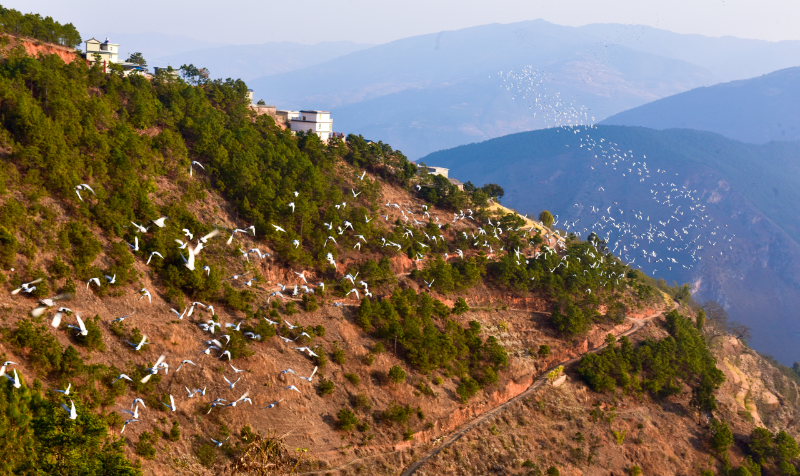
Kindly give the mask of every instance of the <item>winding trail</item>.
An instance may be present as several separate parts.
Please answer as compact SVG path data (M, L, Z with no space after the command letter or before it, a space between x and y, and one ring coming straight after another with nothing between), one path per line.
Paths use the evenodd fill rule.
M547 373L560 366L568 367L574 365L586 354L598 352L607 346L603 344L578 356L555 365L548 369L525 390L516 396L484 413L464 424L439 445L433 448L427 453L408 466L401 476L411 476L424 464L465 435L468 431L503 411L512 404L533 394L547 382ZM617 338L632 335L640 330L651 320L661 315L665 311L661 311L642 319L627 319L633 323L630 329L618 335Z

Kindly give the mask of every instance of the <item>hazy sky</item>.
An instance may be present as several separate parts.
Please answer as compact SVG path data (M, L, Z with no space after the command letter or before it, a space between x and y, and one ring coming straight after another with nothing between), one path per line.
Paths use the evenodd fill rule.
M48 15L62 22L72 22L86 38L107 32L128 33L160 32L182 35L205 41L235 44L263 43L270 41L292 41L310 43L325 41L348 40L363 43L383 43L409 36L491 23L510 23L541 18L557 24L576 26L592 23L643 24L676 32L720 36L726 35L774 41L800 39L800 0L574 0L570 1L536 0L406 0L395 2L380 0L306 1L266 0L151 0L96 2L69 0L4 0L3 6Z

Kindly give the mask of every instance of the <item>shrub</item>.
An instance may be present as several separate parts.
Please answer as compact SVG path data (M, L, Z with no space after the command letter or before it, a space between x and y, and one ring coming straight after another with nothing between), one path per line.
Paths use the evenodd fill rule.
M434 384L439 385L440 385L443 383L443 379L441 376L437 376L433 378L433 380Z
M406 378L406 373L400 366L394 365L396 366L392 366L388 372L388 378L392 383L397 384L404 382Z
M304 294L302 298L303 305L306 312L312 312L316 311L319 307L315 296L308 294Z
M215 463L217 459L217 454L215 445L208 443L204 443L195 449L195 454L199 463L204 466L208 468L212 467Z
M345 352L341 349L337 345L334 350L332 354L332 358L334 362L340 365L344 365L344 364L346 360L346 356Z
M353 399L353 405L355 409L365 411L372 409L371 399L365 394L361 393L356 395Z
M640 467L636 465L635 465L630 468L630 474L633 476L640 476L642 475L642 471Z
M387 409L381 413L381 419L385 421L390 425L395 424L399 424L406 425L408 422L411 416L417 412L420 408L412 409L409 404L404 405L400 405L393 401Z
M176 420L175 420L170 430L169 435L169 440L175 442L179 440L180 440L181 434L178 421Z
M316 366L317 366L321 369L325 368L327 364L328 360L327 352L321 345L317 345L313 350L317 356L313 358Z
M103 340L102 332L98 324L100 321L99 315L97 315L93 318L85 320L85 326L88 332L87 336L78 336L78 341L90 352L93 350L105 351L105 346Z
M322 325L318 325L314 328L314 332L317 336L322 337L324 337L326 332L325 329L326 328Z
M462 404L466 404L469 399L473 396L480 390L480 386L478 382L473 379L468 375L465 375L461 380L459 384L456 389L456 392L459 396Z
M357 386L359 385L360 381L360 379L358 375L354 373L345 373L344 376L352 385Z
M321 379L318 387L318 391L321 396L328 395L333 393L335 389L335 385L333 381L326 379Z
M547 476L558 476L561 474L560 473L557 467L553 466L550 466L546 471Z
M541 344L543 345L540 345L537 353L538 357L543 359L544 358L548 357L550 354L550 350L549 345Z
M350 410L346 408L342 408L337 415L338 420L337 425L341 430L345 431L349 431L353 429L358 423L358 419L355 413Z
M383 343L382 342L378 342L374 345L373 349L373 353L378 354L385 352L385 347Z
M363 359L363 363L368 366L370 366L374 363L375 357L374 359L374 354L370 352Z
M285 308L285 313L290 316L297 313L298 312L296 306L295 302L291 301L286 303Z
M152 460L155 458L156 450L151 441L153 438L149 432L145 431L139 436L139 440L134 446L134 450L136 454L148 460Z
M554 220L552 213L547 210L544 210L540 213L539 218L540 222L542 222L545 227L550 228L552 227Z
M710 426L711 437L709 443L711 448L719 455L726 455L729 447L734 443L733 435L727 424L723 421L715 419L712 419Z
M452 310L452 313L458 315L462 314L470 310L466 302L463 297L459 297L456 302Z

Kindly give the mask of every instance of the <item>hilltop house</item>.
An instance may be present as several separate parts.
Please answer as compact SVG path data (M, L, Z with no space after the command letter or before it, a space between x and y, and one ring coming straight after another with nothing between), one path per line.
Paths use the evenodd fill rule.
M333 123L329 111L305 110L301 110L289 117L291 121L291 132L303 131L316 133L322 141L327 142L332 135L333 131L332 125ZM288 113L295 113L295 111L284 111Z
M104 72L108 72L110 64L116 64L123 67L125 76L134 72L147 73L147 67L119 60L119 44L111 43L107 37L104 43L94 38L85 41L85 54L87 65L91 67L97 62L102 64Z
M427 170L428 173L434 175L440 175L448 179L449 169L447 168L439 167L423 165L419 166L420 171L423 169Z

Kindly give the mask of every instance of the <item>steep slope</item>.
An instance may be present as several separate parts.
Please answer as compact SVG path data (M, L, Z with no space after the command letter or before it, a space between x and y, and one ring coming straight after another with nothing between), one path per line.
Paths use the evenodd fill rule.
M483 190L461 191L441 177L418 173L416 166L384 143L368 143L357 136L323 145L316 136L292 135L249 110L243 82L162 76L150 81L135 75L126 78L75 62L66 65L55 55L30 58L17 49L0 60L0 268L0 309L0 351L7 377L0 385L0 465L9 474L252 474L302 472L397 474L432 445L487 414L504 415L504 403L524 393L541 377L561 384L561 362L592 388L592 398L618 400L630 391L669 424L688 424L699 411L721 435L722 429L751 430L744 415L726 413L723 365L745 376L736 382L764 395L749 358L722 362L710 349L724 332L711 313L705 327L686 293L662 294L654 281L613 258L600 243L561 238L489 203ZM795 444L796 429L781 433L796 407L795 400L778 401L775 419L756 413L783 446ZM710 438L698 431L691 460L709 459L700 446ZM796 465L798 455L785 452L762 463ZM732 440L716 443L721 466ZM605 464L614 473L627 470L625 459ZM671 399L679 401L672 414L659 409ZM731 453L749 445L745 437ZM503 461L508 473L517 464ZM566 459L547 460L564 467Z
M794 67L778 71L755 78L699 88L655 101L614 115L604 120L599 124L610 125L641 126L656 129L683 128L711 131L736 140L754 143L764 143L774 140L800 140L800 119L794 106L800 101L800 67Z
M427 164L451 168L451 175L480 184L487 182L498 183L507 191L503 203L523 213L538 214L544 205L564 223L580 220L570 231L581 231L584 237L594 229L602 238L611 230L610 248L619 243L616 253L628 246L623 255L649 274L656 272L667 280L692 283L698 299L718 299L734 318L754 328L752 345L788 364L800 358L793 343L799 330L793 317L800 302L795 300L800 249L796 240L800 227L793 204L799 199L797 158L800 154L800 142L783 142L758 146L731 141L715 134L688 130L656 130L616 126L599 126L594 128L566 129L560 128L516 134L480 143L438 152L421 159ZM634 166L606 158L600 151L609 150L609 143L621 160L623 153L639 162ZM632 224L632 236L609 226L610 219ZM690 249L673 252L667 248L693 240L702 236ZM656 227L669 236L634 237ZM693 200L679 199L673 188L692 191ZM657 253L657 258L642 257L642 249ZM691 223L703 223L703 227L680 231ZM678 263L657 262L661 259L674 258ZM675 206L680 204L685 215L678 215ZM670 205L660 201L673 196ZM630 245L641 243L635 251Z
M494 24L403 39L356 53L297 72L254 79L248 83L263 98L282 107L332 109L337 131L360 133L372 139L390 142L414 159L440 149L517 132L565 124L590 123L638 105L701 86L762 74L800 63L800 42L773 43L729 38L708 38L695 35L682 35L645 27L614 25L591 25L577 28L560 26L539 20L504 25ZM744 61L754 55L760 61Z
M208 68L213 77L228 78L237 78L248 80L274 74L290 72L328 61L347 54L369 48L373 45L355 43L346 41L334 42L325 42L309 45L285 41L267 43L256 45L237 45L198 49L182 52L162 54L154 57L153 64L158 66L169 64L177 68L184 64L191 64ZM266 95L267 91L261 90L262 98L272 100L271 96ZM137 43L133 42L130 47L134 48Z

